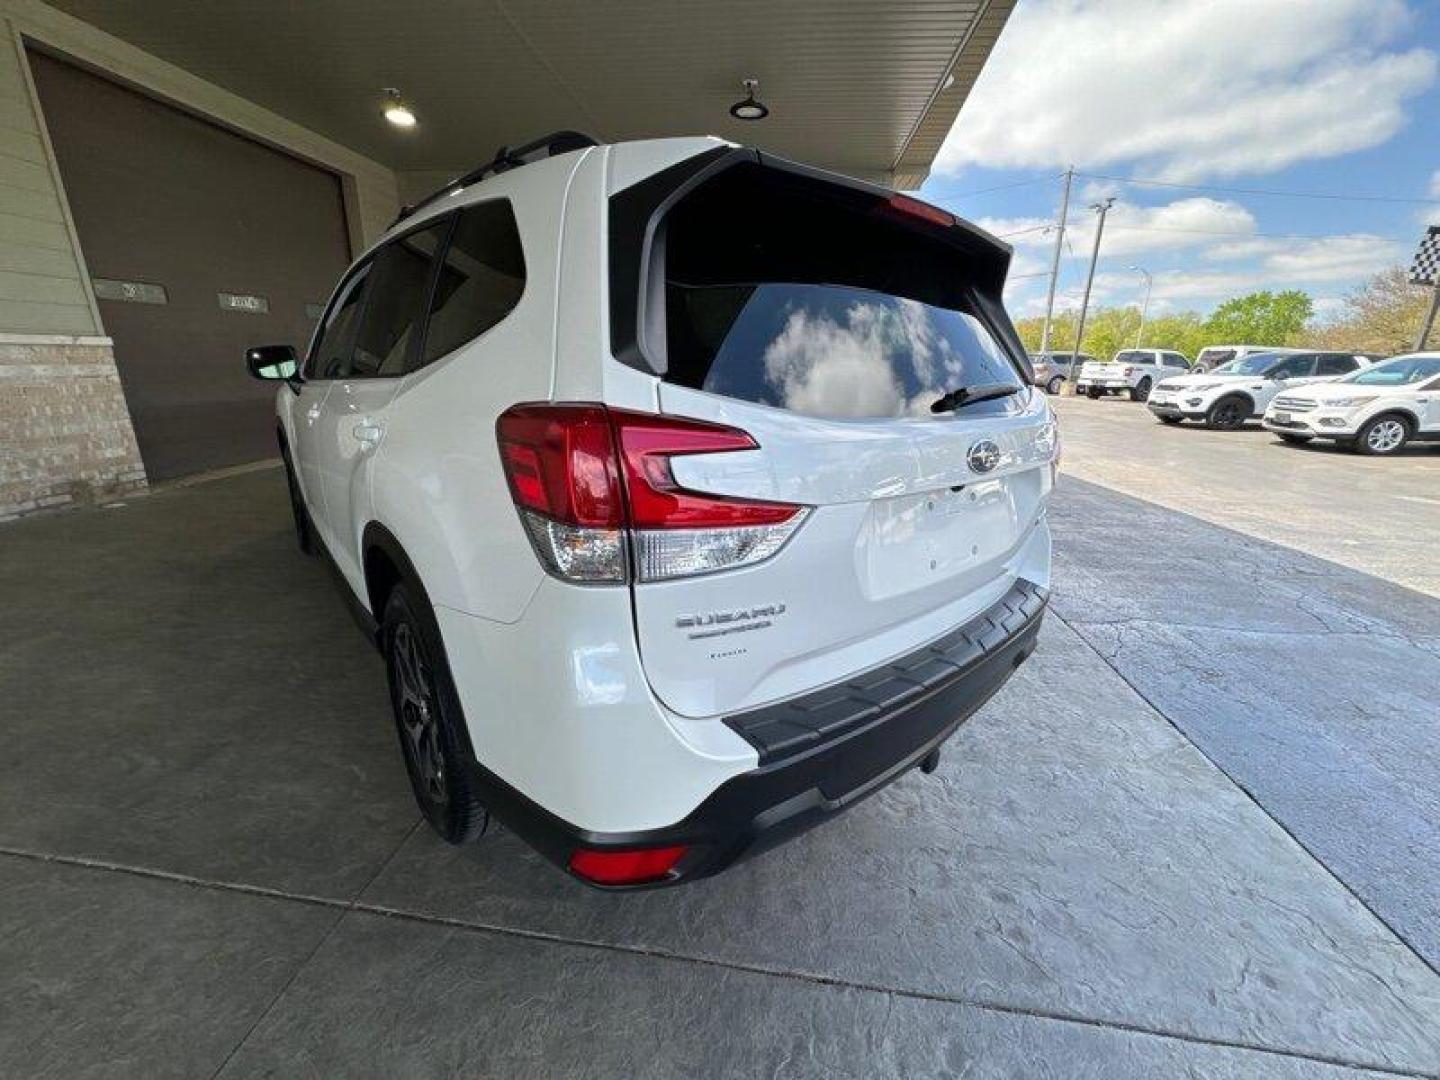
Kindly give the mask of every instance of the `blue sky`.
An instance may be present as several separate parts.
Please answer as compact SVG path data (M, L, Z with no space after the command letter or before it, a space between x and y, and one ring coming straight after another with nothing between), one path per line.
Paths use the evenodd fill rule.
M1057 307L1077 306L1094 232L1088 205L1106 194L1118 197L1106 227L1094 303L1137 303L1144 287L1134 264L1155 275L1153 310L1208 310L1227 297L1260 288L1301 288L1315 297L1320 317L1337 311L1341 297L1376 271L1408 260L1427 222L1440 223L1440 3L1435 0L1021 0L921 191L923 196L1005 236L1017 248L1007 300L1016 317L1041 313L1053 235L1044 228L1058 213L1061 171L1070 163L1081 173L1150 179L1197 187L1126 184L1079 175L1075 183ZM1213 190L1209 187L1389 197L1400 201L1284 197Z

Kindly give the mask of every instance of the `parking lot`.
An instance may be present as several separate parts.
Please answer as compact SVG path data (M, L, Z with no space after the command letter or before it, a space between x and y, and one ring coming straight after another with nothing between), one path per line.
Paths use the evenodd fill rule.
M1417 544L1440 530L1440 444L1415 443L1403 450L1397 460L1368 459L1320 441L1302 446L1287 445L1252 420L1239 431L1212 431L1199 424L1161 425L1144 406L1119 396L1091 400L1066 396L1051 398L1063 417L1067 452L1066 471L1072 476L1440 597L1440 568L1433 559L1417 556Z
M395 745L380 662L357 635L321 565L294 552L280 475L270 467L94 510L0 525L0 590L11 623L29 628L0 644L0 688L10 734L0 809L0 1074L8 1076L517 1075L1440 1076L1440 717L1440 606L1429 564L1403 548L1436 530L1437 453L1380 462L1269 445L1269 435L1163 429L1131 403L1062 400L1067 470L1053 508L1058 582L1038 653L952 741L935 776L910 775L833 823L718 877L675 890L613 896L583 889L499 829L467 849L448 849L418 823ZM1282 475L1287 509L1270 506Z

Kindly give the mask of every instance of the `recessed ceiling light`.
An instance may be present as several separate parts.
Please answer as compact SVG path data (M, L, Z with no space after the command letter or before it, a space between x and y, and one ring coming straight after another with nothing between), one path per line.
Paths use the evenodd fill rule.
M394 126L407 129L415 126L417 122L415 114L403 100L398 89L394 88L385 88L386 101L383 111L384 118Z
M747 96L741 101L737 102L730 107L729 112L732 117L744 121L758 121L768 116L769 112L768 108L756 99L759 84L757 79L748 78L741 82Z

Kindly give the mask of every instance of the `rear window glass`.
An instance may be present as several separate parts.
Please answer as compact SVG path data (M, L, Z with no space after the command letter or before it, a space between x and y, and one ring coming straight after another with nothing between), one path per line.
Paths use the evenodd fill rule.
M814 416L840 418L933 418L930 405L955 389L999 385L1016 388L1016 395L974 403L962 415L1000 415L1024 408L1020 347L998 301L1004 270L1003 258L988 241L957 231L942 233L899 215L877 195L775 170L742 164L689 191L664 217L660 263L652 266L646 334L662 340L664 380L714 394Z
M1199 353L1198 361L1215 364L1227 362L1234 359L1236 355L1235 349L1226 349L1206 348Z
M1123 351L1116 354L1113 362L1124 364L1144 364L1154 362L1154 356L1151 352L1139 351Z
M928 417L931 403L956 387L989 384L1020 385L1014 367L982 323L972 315L874 291L823 285L779 283L694 287L671 283L667 303L671 381L725 396L824 417Z

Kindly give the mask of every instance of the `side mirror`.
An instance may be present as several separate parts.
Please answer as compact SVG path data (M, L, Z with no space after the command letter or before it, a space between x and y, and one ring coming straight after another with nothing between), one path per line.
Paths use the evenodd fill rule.
M294 382L298 380L299 363L295 348L290 345L262 345L248 348L246 352L246 363L248 372L252 377L263 380Z

